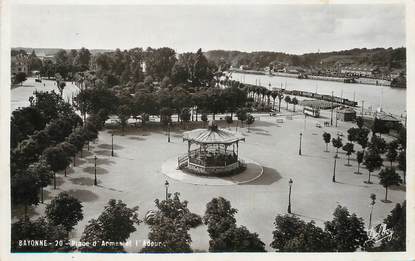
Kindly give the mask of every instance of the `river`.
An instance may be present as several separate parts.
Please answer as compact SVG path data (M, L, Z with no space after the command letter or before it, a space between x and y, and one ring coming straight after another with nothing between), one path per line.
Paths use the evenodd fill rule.
M406 89L394 88L386 86L381 86L361 84L350 84L338 82L313 80L264 75L257 75L232 72L232 79L249 84L260 84L268 89L271 84L271 89L275 87L280 88L281 86L286 87L287 90L299 90L331 95L333 90L334 96L341 97L357 101L360 107L363 99L364 103L364 108L375 110L381 106L383 111L397 115L406 115Z

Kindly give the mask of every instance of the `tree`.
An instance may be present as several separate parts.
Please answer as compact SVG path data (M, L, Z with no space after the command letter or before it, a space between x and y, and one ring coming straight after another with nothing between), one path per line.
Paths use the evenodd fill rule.
M53 177L53 172L50 168L46 161L42 159L38 161L33 163L28 167L27 171L32 175L37 177L38 187L40 187L41 191L41 197L40 202L42 203L44 202L43 189L45 187L49 185L50 181Z
M370 178L373 171L376 170L380 169L380 168L383 164L383 160L378 153L373 151L370 151L366 153L364 159L364 163L369 173L368 180L366 183L371 184Z
M360 144L364 151L365 149L368 145L368 141L369 129L365 128L361 128L357 135L357 140L356 140L359 145Z
M325 230L330 236L332 240L333 247L333 251L344 252L351 252L355 251L359 248L365 249L368 238L367 234L364 228L364 223L362 218L358 217L354 214L350 215L346 207L338 205L333 214L334 217L332 221L325 221Z
M247 121L247 110L244 108L240 108L242 109L239 109L236 113L238 119L241 123L241 126L243 126L243 123L246 119Z
M29 220L21 220L11 225L11 251L14 252L66 252L74 249L64 245L60 245L59 242L62 241L63 242L67 240L67 233L64 228L64 227L60 225L56 226L51 224L46 221L44 217L41 217L33 221ZM41 240L45 240L50 243L42 247L29 245L25 245L19 244L19 241L24 240Z
M12 83L17 84L21 84L21 86L23 82L27 80L26 75L24 72L20 72L16 74L14 78L14 82Z
M181 111L180 115L180 119L181 121L186 123L190 121L191 115L189 108L183 108Z
M226 231L236 224L235 214L238 212L236 208L232 208L230 201L229 201L222 197L214 198L206 204L206 210L203 219L204 224L208 226L207 230L209 234L212 239L218 237L222 233Z
M28 220L27 212L28 206L32 205L36 205L39 203L39 199L38 195L39 191L39 182L38 177L33 174L29 172L30 173L20 173L16 174L11 177L11 202L13 206L20 205L24 205L24 220Z
M209 250L211 252L266 252L264 247L265 245L259 237L257 233L251 233L247 228L243 226L239 227L234 226L229 229L224 233L220 234L219 237L214 240L211 240Z
M231 116L225 116L225 120L228 125L228 129L229 127L233 122L233 120Z
M255 117L253 115L249 114L247 116L246 123L248 126L248 133L249 131L249 126L255 122Z
M291 101L291 102L293 105L293 112L295 112L295 107L298 103L298 101L296 97L294 97Z
M117 113L119 120L119 122L122 128L122 135L124 135L124 131L126 126L127 126L128 122L128 120L131 116L131 111L129 106L124 104L125 105L120 105L118 108Z
M76 147L77 151L80 151L81 153L81 158L82 156L82 150L85 143L86 138L85 133L83 128L77 128L68 136L67 140L68 142ZM73 160L74 165L76 165L76 162L75 155L73 155L74 159ZM68 151L67 154L69 154Z
M63 97L63 91L66 85L67 84L63 81L61 81L57 83L57 86L61 96Z
M332 141L333 148L334 146L336 149L336 154L335 156L337 159L338 155L338 149L342 147L343 145L341 137L338 136L337 138L333 138Z
M356 159L358 163L358 168L357 172L354 173L356 174L361 174L360 171L360 166L363 161L364 157L364 152L362 151L358 151L356 154Z
M68 142L62 142L57 145L66 155L69 160L71 157L75 157L77 150L77 148L72 144ZM67 168L65 168L64 173L65 177L66 176Z
M192 228L194 228L202 224L202 220L200 216L191 212L187 207L188 201L181 201L179 197L179 193L175 193L174 196L162 201L156 199L155 202L157 209L156 211L152 211L147 216L145 221L150 227L150 231L148 237L151 242L164 242L161 244L153 246L145 246L140 252L165 253L181 253L192 252L190 245L191 241L190 234L187 232Z
M104 210L97 219L92 219L85 228L81 237L80 241L85 243L85 247L81 247L79 250L83 252L123 252L123 247L119 245L113 246L106 246L102 244L103 241L120 242L126 242L132 232L136 231L135 225L139 225L141 222L138 218L138 207L128 208L127 205L120 200L111 199L104 208ZM94 247L94 242L98 243Z
M393 185L398 185L402 183L402 180L400 176L396 173L395 168L391 167L387 167L383 169L379 172L380 183L385 189L385 197L384 202L387 202L388 188Z
M356 123L359 129L362 129L364 124L363 118L359 116L357 117L356 118Z
M406 184L406 153L405 151L401 151L398 156L398 169L402 171L403 171L403 183Z
M160 120L163 125L166 126L170 123L172 122L171 117L171 116L173 113L170 107L164 107L160 109Z
M208 62L201 49L199 48L196 54L195 55L195 59L193 69L194 74L193 75L193 84L197 86L198 85L204 85L208 82L209 78L209 74L208 73L209 71L208 66Z
M378 251L389 251L387 252L406 251L406 200L401 204L397 204L384 221L386 228L393 231L392 237L387 237L381 241L381 245L377 248L373 250Z
M283 93L281 92L279 92L278 95L279 104L278 105L278 112L280 112L281 104L281 102L284 97Z
M89 64L91 59L91 54L89 50L83 47L77 53L77 54L74 60L74 64L82 68L82 70L85 70L89 68Z
M206 113L202 113L201 118L201 120L204 122L204 126L208 120L208 117Z
M54 189L56 189L56 172L59 171L66 169L70 162L70 161L67 154L60 147L56 146L52 147L50 147L46 149L43 153L44 158L51 168L53 172L54 184Z
M359 133L361 129L357 128L351 128L347 130L348 134L348 139L350 142L354 142L357 141Z
M346 154L348 158L347 166L351 166L350 163L350 155L355 152L354 149L354 144L349 142L350 143L348 143L343 146L343 150L346 151Z
M295 216L289 215L278 215L275 219L274 223L275 229L273 232L273 240L270 245L274 249L279 252L326 252L331 251L332 245L331 247L329 234L325 232L320 228L316 226L313 221L306 223Z
M209 247L209 252L265 252L264 244L258 237L257 233L252 233L244 227L236 227L236 220L234 216L238 211L232 207L229 201L221 197L218 198L213 198L206 206L205 214L203 218L204 224L208 226L208 232L210 236Z
M323 135L323 139L326 145L326 150L324 151L328 152L328 145L330 142L331 138L331 134L327 132L324 132Z
M397 159L398 155L397 149L398 145L398 143L394 141L393 141L387 144L387 152L386 157L390 162L390 166L392 167L393 162Z
M50 223L56 226L61 225L64 227L67 232L71 231L78 222L83 219L82 206L81 202L77 199L71 196L65 192L61 192L47 205L45 213L47 218Z
M46 120L40 110L34 107L30 106L31 107L26 107L17 109L12 112L11 123L11 148L15 148L19 142L31 135L36 131L39 131L45 128Z
M369 146L368 145L369 150L376 152L380 154L382 154L386 152L387 145L386 141L382 138L375 135L372 135L372 137L370 141Z
M291 103L291 97L287 95L288 96L285 96L284 100L286 103L286 108L288 111L288 104Z

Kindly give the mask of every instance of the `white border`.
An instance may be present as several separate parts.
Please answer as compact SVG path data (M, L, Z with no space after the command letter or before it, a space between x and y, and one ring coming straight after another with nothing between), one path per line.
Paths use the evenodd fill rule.
M408 140L407 159L414 159L414 127L415 102L411 99L415 97L415 36L415 0L400 1L396 0L348 0L338 0L334 1L326 0L296 0L292 1L286 0L259 0L255 1L249 0L124 0L115 1L111 0L8 0L0 0L0 40L1 73L0 100L0 146L0 185L0 213L1 217L0 228L0 260L22 260L27 259L35 261L50 258L62 260L101 260L112 259L135 260L139 259L152 260L166 259L173 260L191 260L195 259L206 260L211 258L223 260L274 260L278 258L285 260L303 260L307 258L313 260L388 260L415 260L415 232L414 201L415 181L414 177L415 171L415 160L408 161L407 166L407 251L403 253L303 253L276 253L270 252L263 254L247 254L243 253L231 254L214 254L210 253L186 254L80 254L73 253L65 254L9 254L10 244L10 203L9 196L10 192L9 179L9 146L10 86L10 52L9 5L27 4L34 5L141 5L167 4L184 5L200 5L205 4L220 5L239 4L237 5L265 4L386 4L406 3L406 39L407 61L407 111L408 115L407 128Z

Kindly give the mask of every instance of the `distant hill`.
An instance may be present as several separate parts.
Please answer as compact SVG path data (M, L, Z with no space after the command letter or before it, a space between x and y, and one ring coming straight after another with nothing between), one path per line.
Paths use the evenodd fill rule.
M206 57L212 62L221 65L233 66L238 67L242 65L246 65L253 69L261 69L272 64L282 64L306 67L304 68L321 67L319 66L330 67L348 64L385 67L389 70L398 69L406 69L406 48L376 48L372 49L360 48L340 51L313 53L308 53L300 55L296 55L279 52L247 52L220 50L213 50L205 52Z
M31 50L35 50L36 55L41 55L52 56L56 54L59 50L63 50L62 49L58 48L38 48L18 47L13 47L12 50L16 51L20 50L24 50L24 51L29 54L33 51ZM90 53L94 55L98 53L100 53L111 52L115 50L105 49L89 49ZM64 50L69 51L72 49L64 49ZM80 49L75 49L77 50L81 49L79 48Z

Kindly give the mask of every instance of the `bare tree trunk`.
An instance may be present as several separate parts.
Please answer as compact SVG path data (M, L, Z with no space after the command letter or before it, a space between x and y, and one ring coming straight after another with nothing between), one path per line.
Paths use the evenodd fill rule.
M53 179L54 185L54 189L56 189L56 172L54 172L53 176L54 174L54 181Z

